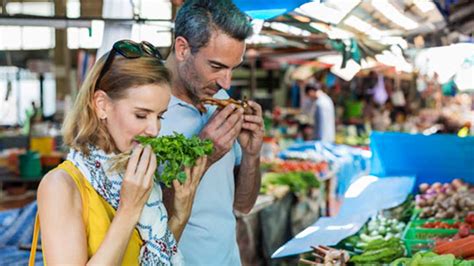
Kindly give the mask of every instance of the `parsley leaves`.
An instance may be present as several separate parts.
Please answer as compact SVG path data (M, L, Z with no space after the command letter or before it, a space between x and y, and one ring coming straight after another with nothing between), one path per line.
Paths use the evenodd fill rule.
M184 167L190 167L194 166L198 158L205 155L211 155L213 148L213 143L209 140L202 140L195 136L187 138L182 134L174 132L174 135L157 137L148 137L140 136L136 137L137 141L144 145L150 145L156 155L158 166L162 166L163 170L159 178L167 187L171 187L172 180L177 179L182 183L186 180L186 175L184 171Z

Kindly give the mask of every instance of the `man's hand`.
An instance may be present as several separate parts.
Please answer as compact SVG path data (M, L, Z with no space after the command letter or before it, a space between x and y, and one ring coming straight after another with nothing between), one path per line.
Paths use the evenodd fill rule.
M264 132L264 127L263 123L262 110L260 105L253 101L249 101L248 104L254 111L252 115L244 115L242 129L238 137L242 150L244 155L259 156L262 145Z
M220 111L216 111L198 136L202 139L208 139L212 141L214 145L213 153L208 158L207 166L208 167L220 159L231 149L234 142L241 131L244 118L243 113L243 109L239 108L232 104L230 104Z

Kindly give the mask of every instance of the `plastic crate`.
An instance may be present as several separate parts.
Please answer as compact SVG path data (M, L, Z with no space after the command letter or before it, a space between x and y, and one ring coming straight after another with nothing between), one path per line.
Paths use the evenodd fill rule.
M441 237L448 237L453 236L458 233L458 229L445 229L423 228L420 227L427 222L440 221L450 224L453 224L457 222L457 220L445 219L438 220L428 219L415 219L419 216L413 214L412 219L407 226L404 232L403 236L403 240L407 251L407 255L410 256L419 251L428 251L434 248L435 244L434 238ZM474 230L470 231L474 233Z
M435 245L433 238L440 237L447 237L452 236L456 234L458 230L454 229L455 230L449 229L421 229L411 228L408 226L404 233L403 238L408 256L412 256L415 253L419 251L428 251L433 249Z

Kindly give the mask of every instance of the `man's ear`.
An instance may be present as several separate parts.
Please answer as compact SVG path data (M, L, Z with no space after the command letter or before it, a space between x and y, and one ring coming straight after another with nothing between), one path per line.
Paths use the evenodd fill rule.
M183 61L190 55L191 51L191 47L190 47L188 42L184 37L180 36L175 39L174 50L176 57L177 60L179 61Z
M93 101L97 117L102 120L107 118L107 112L109 105L110 100L108 96L105 92L101 90L98 90L94 92L94 96Z

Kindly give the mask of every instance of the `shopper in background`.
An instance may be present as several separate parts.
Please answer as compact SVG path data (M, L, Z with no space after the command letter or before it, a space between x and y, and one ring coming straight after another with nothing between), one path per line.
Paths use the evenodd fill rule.
M310 118L310 124L313 124L314 113L313 112L314 105L317 98L316 93L317 95L317 90L316 85L312 84L308 84L305 88L305 97L303 100L303 104L301 110L302 114L303 114Z
M260 187L260 153L264 131L261 107L253 101L249 101L253 114L244 116L242 108L237 108L231 104L219 111L200 102L203 97L228 98L226 91L231 85L232 71L242 63L245 50L245 39L251 35L252 29L249 19L229 0L214 1L208 0L186 0L178 11L175 23L175 38L171 53L165 64L172 73L173 83L171 100L164 120L161 135L172 134L174 130L187 136L195 135L214 141L214 151L208 161L208 168L198 188L191 216L179 243L187 265L241 265L236 236L236 221L234 210L246 213L250 211L256 200ZM165 199L170 198L171 190L164 194ZM173 213L172 207L168 210Z
M105 265L157 265L182 264L182 257L177 248L177 243L191 210L193 196L205 168L206 160L201 158L193 169L187 169L188 176L184 184L174 183L175 194L174 213L169 219L162 201L161 188L153 182L156 166L156 158L149 146L143 147L135 141L135 136L155 136L159 133L163 114L166 110L170 99L170 74L163 64L158 52L151 44L144 42L140 44L125 40L115 43L112 50L98 61L88 75L78 94L73 110L66 117L63 128L64 143L71 148L66 161L45 176L38 189L38 216L35 228L41 223L43 258L48 265L84 265L88 264ZM132 152L125 173L110 173L109 166L114 155L122 152ZM34 261L38 232L36 228L30 263Z
M323 141L328 142L334 143L335 139L336 132L335 128L336 126L335 113L335 109L334 104L332 100L321 88L315 87L316 89L315 96L314 94L315 102L313 108L313 112L314 126L313 135L314 139Z

